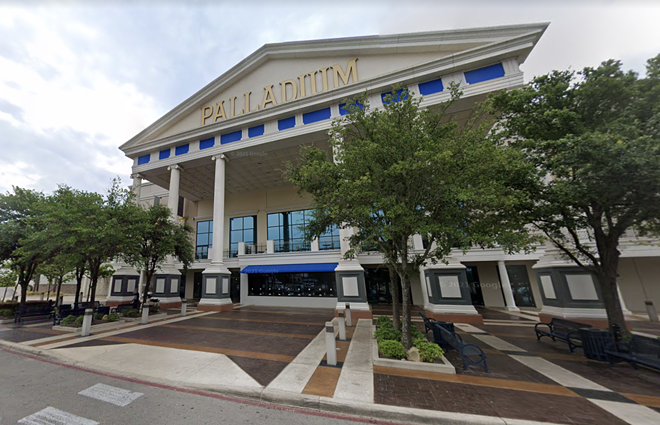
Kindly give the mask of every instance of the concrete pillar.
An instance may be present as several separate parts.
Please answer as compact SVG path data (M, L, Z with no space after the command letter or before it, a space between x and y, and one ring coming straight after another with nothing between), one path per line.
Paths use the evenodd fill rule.
M181 316L184 317L187 315L187 301L186 299L182 299L181 304Z
M223 257L224 245L225 203L225 178L227 158L222 154L211 157L215 164L214 194L213 207L213 248L211 254L211 265L203 271L203 277L202 298L197 309L207 311L221 311L233 309L229 288L231 273L225 265Z
M336 343L335 339L334 328L332 322L326 322L325 327L326 325L326 338L327 360L327 364L332 366L336 366L337 364Z
M347 326L351 327L353 326L352 322L352 318L350 306L350 303L346 303L345 307L346 321Z
M143 325L144 325L148 324L149 308L149 306L147 305L143 305L142 311L141 322L139 322Z
M413 246L415 250L424 250L423 241L422 235L418 234L414 234L416 235L413 235Z
M632 315L632 313L627 307L621 291L620 286L617 281L617 289L618 295L620 302L621 308L624 315Z
M339 314L338 320L339 334L339 339L343 341L347 340L346 339L346 326L345 322L344 311L339 310L338 314Z
M172 217L176 219L179 199L180 175L182 168L180 165L174 165L167 167L171 174L170 177L170 182L168 198L168 207L172 213Z
M132 190L136 197L136 202L139 203L141 196L141 190L143 177L140 173L136 173L131 175L131 177L133 180Z
M91 333L91 327L93 315L93 310L91 309L86 309L84 313L83 323L81 332L81 336L89 336Z
M239 256L247 254L246 253L246 243L244 242L238 242L238 253L237 253Z
M501 284L505 299L506 305L506 310L511 311L520 311L520 309L516 306L511 285L504 260L498 261L498 266L500 277Z
M316 238L311 241L311 251L314 252L319 251L319 242L318 238Z

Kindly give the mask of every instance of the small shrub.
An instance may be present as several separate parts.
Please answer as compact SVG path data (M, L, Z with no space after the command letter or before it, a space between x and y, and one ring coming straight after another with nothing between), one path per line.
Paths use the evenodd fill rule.
M425 337L423 333L414 325L411 324L411 334L413 339L422 338L424 338Z
M406 351L401 342L397 341L389 340L385 340L378 343L378 348L384 357L399 359L402 359L407 357Z
M152 305L150 306L149 307L149 313L151 314L155 314L159 313L160 309L160 306L158 305Z
M14 311L11 309L1 309L0 312L0 317L10 317L14 315Z
M94 320L103 320L104 314L102 313L97 313L94 318L96 319Z
M401 332L396 330L392 327L382 327L377 330L374 334L375 339L379 342L388 340L391 341L401 341Z
M76 318L74 323L77 325L83 326L82 325L84 320L84 316L80 316Z
M120 316L116 313L112 313L107 316L108 322L112 322L116 321L120 319Z
M128 309L130 310L126 310L120 314L125 317L129 317L133 318L134 317L138 317L139 315L140 314L138 309ZM117 313L112 313L115 314Z
M377 324L378 326L382 326L387 323L387 324L391 324L389 317L385 316L379 316L377 320Z
M441 347L434 343L426 341L421 341L414 345L419 350L420 358L423 362L433 362L444 355L444 351Z
M70 326L74 324L76 320L76 317L72 315L70 315L61 320L61 324L64 326Z

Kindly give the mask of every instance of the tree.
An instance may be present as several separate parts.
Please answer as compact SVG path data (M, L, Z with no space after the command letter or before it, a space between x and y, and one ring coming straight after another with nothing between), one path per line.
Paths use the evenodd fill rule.
M420 109L420 101L405 90L394 88L395 95L386 96L383 109L370 109L365 96L347 102L349 113L333 123L330 140L334 155L334 161L321 149L304 146L300 165L288 164L285 174L300 192L305 191L314 198L315 216L308 228L308 236L318 236L331 225L360 229L349 238L351 248L345 256L352 257L362 245L376 246L382 254L386 266L393 269L400 279L402 291L402 342L407 349L411 346L410 289L411 276L418 275L420 266L444 260L453 248L468 249L474 245L491 247L497 244L508 250L525 248L532 240L523 227L516 212L519 204L526 201L524 188L527 184L532 167L522 160L519 152L486 138L492 122L481 116L462 126L452 119L449 109L461 93L453 84L450 88L452 100L433 109ZM415 251L412 246L413 234L429 235L425 250Z
M624 72L619 61L608 60L596 68L584 68L581 72L555 71L535 79L523 88L494 95L489 101L490 110L501 114L501 120L493 134L494 139L507 142L516 147L538 168L537 180L529 194L535 201L527 212L530 222L544 233L561 252L581 268L595 275L600 287L611 330L626 329L616 285L620 255L619 244L626 230L633 228L643 234L657 234L660 229L660 55L647 61L647 77L642 79L632 71Z
M3 288L3 296L0 302L4 302L7 292L6 288L11 287L15 287L18 276L16 272L9 268L4 267L4 265L0 265L0 288Z
M45 276L48 280L49 284L49 289L52 282L56 287L56 305L59 305L59 300L62 284L65 279L68 280L72 275L75 270L75 260L70 256L63 254L61 254L56 256L46 263L39 266L37 272Z
M130 209L129 216L129 223L126 229L127 234L121 255L122 259L139 271L145 273L145 286L142 296L144 305L146 305L150 284L159 266L165 262L168 256L173 256L187 268L194 262L194 246L192 240L193 228L186 223L177 223L173 218L170 209L163 205L154 205L147 208L133 203Z
M18 276L18 284L21 288L20 306L25 305L28 286L35 274L37 267L47 259L47 254L35 241L34 237L40 230L35 224L37 218L41 215L45 197L41 192L13 186L13 193L0 194L0 262L8 261L9 268L15 271Z

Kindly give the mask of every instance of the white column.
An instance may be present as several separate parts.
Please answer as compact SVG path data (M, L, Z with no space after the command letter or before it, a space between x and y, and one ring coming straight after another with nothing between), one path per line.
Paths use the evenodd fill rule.
M501 284L503 291L505 299L506 305L506 310L511 311L520 311L516 305L514 299L511 285L504 261L500 260L498 263L498 267L500 276Z
M230 273L224 264L223 258L224 244L225 201L225 174L227 158L222 154L211 157L215 164L214 196L213 205L213 233L211 259L211 266L205 270L204 273Z
M173 218L176 219L177 215L178 203L179 199L180 173L183 168L179 165L173 165L167 168L171 172L168 199L168 208L171 210Z
M133 182L132 189L136 196L136 202L139 203L141 196L141 189L143 177L141 174L137 173L131 175Z
M624 315L631 315L633 314L627 307L621 291L619 283L617 281L617 290L619 298L622 311Z

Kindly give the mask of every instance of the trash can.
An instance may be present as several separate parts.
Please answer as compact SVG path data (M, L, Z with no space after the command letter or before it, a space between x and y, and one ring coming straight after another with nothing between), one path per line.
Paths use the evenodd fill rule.
M433 336L434 342L446 351L451 347L447 342L443 341L441 332L436 328L436 324L441 327L453 334L455 331L453 322L438 321L434 321L432 326L433 332Z
M589 359L607 362L609 361L609 357L604 350L614 342L612 335L608 330L585 328L581 328L580 332L583 348L584 355Z

